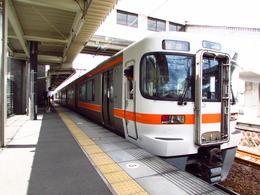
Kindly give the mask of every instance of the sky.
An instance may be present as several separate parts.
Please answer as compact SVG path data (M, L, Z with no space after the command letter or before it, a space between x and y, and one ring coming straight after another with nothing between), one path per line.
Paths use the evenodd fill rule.
M92 69L96 67L99 63L110 57L106 56L92 56L84 54L78 54L78 55L73 62L73 68L77 70L77 71L81 71L83 74L83 72L87 72ZM87 63L87 67L86 65Z

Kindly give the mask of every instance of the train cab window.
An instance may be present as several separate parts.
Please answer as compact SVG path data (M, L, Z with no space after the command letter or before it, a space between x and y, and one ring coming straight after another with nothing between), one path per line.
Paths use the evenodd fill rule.
M153 54L148 54L143 57L141 63L141 69L140 74L141 78L141 92L143 96L147 98L154 99L177 100L181 98L187 101L193 98L192 88L193 88L192 82L193 76L193 57L189 56L181 55L169 54L155 53Z
M124 70L124 75L127 79L128 80L126 88L127 93L126 95L128 99L133 99L134 87L134 68L133 66L129 66L128 68Z
M216 101L220 100L220 59L216 59L211 57L204 57L203 60L203 72L202 91L202 99L205 100L212 100Z

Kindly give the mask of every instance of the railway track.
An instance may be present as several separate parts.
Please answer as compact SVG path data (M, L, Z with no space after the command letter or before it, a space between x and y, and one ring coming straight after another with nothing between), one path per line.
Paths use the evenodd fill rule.
M260 170L260 155L256 153L251 152L244 150L238 149L236 155L235 161L246 165L251 166L259 170ZM236 127L237 129L245 131L255 132L259 134L260 132L260 125L258 124L253 124L241 122L237 122Z
M250 152L238 149L236 154L235 161L236 162L249 166L250 166L259 170L260 170L260 155L255 153Z
M243 134L243 138L241 144L238 149L236 154L235 161L229 174L229 177L219 185L225 188L224 189L228 188L231 192L225 191L229 194L259 194L259 189L258 185L254 185L255 183L259 183L256 176L255 178L256 173L259 174L260 168L259 142L252 142L252 140L260 134L260 125L256 124L250 124L241 122L237 122L236 129L241 130Z
M215 184L214 186L229 194L230 195L239 195L239 193L237 193L234 191L225 187L225 186L219 184Z

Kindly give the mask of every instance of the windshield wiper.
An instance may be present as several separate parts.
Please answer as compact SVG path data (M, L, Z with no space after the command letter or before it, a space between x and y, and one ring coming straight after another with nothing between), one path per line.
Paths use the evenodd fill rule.
M180 105L187 105L187 102L184 102L184 99L187 93L189 86L190 86L191 76L190 76L186 78L185 87L183 92L181 96L179 96L179 100L177 104Z

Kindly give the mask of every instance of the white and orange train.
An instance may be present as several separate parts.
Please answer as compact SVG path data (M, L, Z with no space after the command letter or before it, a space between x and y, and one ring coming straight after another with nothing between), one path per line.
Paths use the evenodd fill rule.
M179 168L192 172L212 183L223 181L227 176L235 156L241 133L235 129L238 112L235 84L238 79L237 65L231 59L230 55L222 50L220 43L194 36L188 33L156 33L137 42L105 61L89 72L61 89L57 94L58 101L63 105L89 118L153 154L161 157ZM124 70L130 67L133 68L133 81L129 81L124 75ZM131 91L129 85L133 86Z

